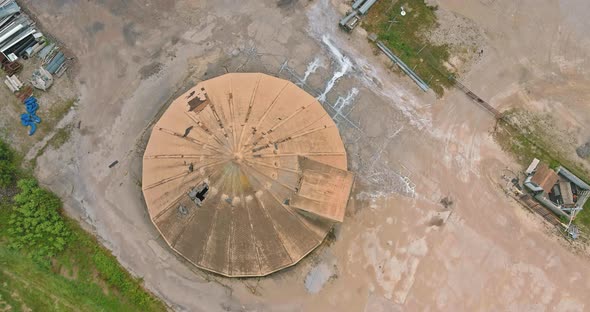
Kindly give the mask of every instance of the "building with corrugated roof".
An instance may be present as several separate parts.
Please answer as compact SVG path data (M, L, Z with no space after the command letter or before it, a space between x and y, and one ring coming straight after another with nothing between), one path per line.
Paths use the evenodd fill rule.
M334 224L343 221L354 178L353 174L347 171L347 155L336 125L317 100L291 82L262 74L233 73L199 83L174 101L154 126L144 154L142 187L150 218L170 247L197 267L229 277L264 276L295 264L321 244Z
M558 167L556 171L552 169L546 164L534 159L526 172L528 174L524 184L529 190L533 192L535 199L559 216L563 216L568 218L572 215L582 210L584 205L590 196L590 186L584 182L578 177L563 167Z

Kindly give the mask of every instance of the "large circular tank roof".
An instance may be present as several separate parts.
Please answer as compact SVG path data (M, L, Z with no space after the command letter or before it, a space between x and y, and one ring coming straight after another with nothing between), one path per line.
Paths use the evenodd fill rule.
M347 161L345 150L336 126L317 100L290 82L263 74L241 74L228 74L202 82L175 100L155 125L144 154L142 187L150 218L170 246L177 252L198 267L227 276L262 276L295 264L322 242L334 223L342 221L353 180L353 175L346 171Z

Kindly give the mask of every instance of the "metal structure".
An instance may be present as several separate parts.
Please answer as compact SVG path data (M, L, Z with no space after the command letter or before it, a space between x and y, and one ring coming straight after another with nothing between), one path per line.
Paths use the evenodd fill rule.
M151 219L171 248L198 267L229 277L263 276L295 264L321 243L336 221L342 223L354 176L346 170L347 160L345 150L335 123L317 100L291 82L262 74L228 74L202 82L175 100L154 126L144 155L142 188Z
M376 44L391 60L419 86L422 90L426 92L429 88L427 84L411 69L388 48L379 40Z
M17 3L13 0L0 0L0 52L4 58L14 61L20 57L29 57L33 51L33 47L38 46L40 42L43 42L43 34L35 28L35 22L23 13Z
M524 184L534 195L534 198L557 215L568 218L572 220L578 212L582 210L585 203L590 197L590 186L562 166L558 167L557 171L554 171L546 164L536 159L535 158L527 170L528 174Z
M453 85L462 91L473 101L485 109L492 114L493 114L496 119L501 119L503 118L503 114L477 95L452 76L448 78L453 82Z
M359 8L358 10L361 15L365 15L371 7L375 4L377 0L366 0Z
M372 6L372 5L376 3L376 0L355 0L352 5L352 10L347 13L339 22L340 27L350 33L360 22L361 15L365 15Z
M351 31L357 26L360 21L357 11L353 11L340 20L339 25L344 29L349 32Z
M355 0L352 5L352 9L355 10L359 8L363 3L367 1L368 0Z

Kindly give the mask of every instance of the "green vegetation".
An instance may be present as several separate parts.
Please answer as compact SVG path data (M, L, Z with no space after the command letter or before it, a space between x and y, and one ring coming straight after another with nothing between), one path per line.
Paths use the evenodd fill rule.
M573 222L575 225L579 227L584 234L586 234L585 238L589 237L586 235L590 234L590 200L589 200L583 205L583 210L578 213L575 218Z
M75 104L77 101L77 99L72 98L56 104L51 108L47 117L51 120L55 120L58 121L62 119L70 110Z
M505 151L511 152L520 164L527 167L533 159L536 158L548 164L552 168L558 167L561 162L552 155L544 143L531 136L531 134L526 134L504 121L498 121L500 127L497 127L497 131L494 132L494 137L496 140Z
M42 118L42 122L39 125L40 130L45 133L49 133L57 124L70 110L74 106L77 101L74 97L54 104L50 107L48 112L37 114Z
M498 121L498 125L494 133L494 137L503 150L510 152L514 155L520 164L527 167L533 159L536 158L546 163L554 169L561 165L582 179L587 181L589 174L580 164L575 162L570 159L559 150L561 144L552 143L546 138L551 138L556 136L558 131L551 130L550 125L556 123L549 117L538 116L519 110L514 109L503 112L503 118Z
M55 149L57 149L67 142L70 138L72 129L71 126L65 126L67 127L57 129L55 134L54 135L48 142L49 146L50 145Z
M0 188L6 188L14 184L16 178L17 170L16 162L14 153L6 143L0 141Z
M71 234L59 212L61 205L61 201L52 193L40 188L35 180L31 179L22 179L17 183L20 191L14 198L14 203L13 212L10 216L8 227L8 233L12 238L10 242L10 247L27 252L29 251L30 256L39 263L49 263L49 258L64 250L67 243L70 238Z
M13 162L15 168L13 181L18 180L19 193L13 198L0 197L0 311L165 311L165 306L142 288L142 280L133 277L121 267L113 255L99 244L95 238L85 231L75 222L62 214L60 200L52 193L40 187L36 181L18 170L19 166L18 161ZM5 173L4 167L0 167L0 177ZM0 141L0 151L7 146ZM13 159L18 159L9 148ZM0 187L0 195L6 189Z
M444 93L444 88L452 87L453 81L448 77L455 74L444 65L449 61L450 54L448 45L435 45L426 38L426 34L437 26L436 7L427 5L424 0L401 0L394 4L390 1L378 1L370 11L368 16L363 23L364 27L369 31L377 34L378 38L422 78L440 98ZM401 6L407 12L406 16L400 16Z
M588 200L585 204L582 211L577 214L573 224L577 225L585 234L590 234L590 200Z

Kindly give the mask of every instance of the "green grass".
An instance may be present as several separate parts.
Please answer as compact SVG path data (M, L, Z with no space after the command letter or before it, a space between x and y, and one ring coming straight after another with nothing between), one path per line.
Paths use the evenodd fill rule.
M167 307L142 287L142 280L131 276L108 250L101 246L95 238L80 227L77 222L59 213L71 235L64 249L53 256L48 261L42 262L31 256L35 253L28 248L16 249L12 243L16 240L11 235L9 220L16 213L14 209L16 203L9 199L3 198L0 202L0 310L19 311L165 311ZM27 173L19 171L19 178L27 177Z
M42 121L39 125L39 129L44 133L49 133L57 124L70 110L74 106L77 101L74 97L55 104L51 106L47 112L38 112L38 115L41 117Z
M52 148L57 149L59 148L69 140L71 135L72 127L70 126L66 126L66 127L58 129L54 135L48 142L48 143Z
M562 152L558 149L558 145L551 142L552 133L546 131L545 123L551 123L553 120L546 120L541 117L532 115L524 111L513 109L502 113L504 118L498 120L497 129L493 134L496 141L502 149L511 153L522 166L528 166L533 159L536 158L546 163L554 170L561 165L583 180L588 184L590 173L582 167L582 165L570 159ZM515 118L518 120L529 119L528 124L522 123L518 126L516 125Z
M99 245L97 241L77 225L74 221L66 219L68 226L73 233L73 238L64 251L53 257L49 267L41 265L28 256L26 252L15 250L9 247L10 237L6 230L11 209L5 204L0 213L0 240L0 307L4 301L11 305L15 311L24 310L23 305L36 311L165 311L164 305L144 290L141 285L142 281L133 277L121 267L111 253Z
M440 98L444 93L444 89L453 86L453 82L448 77L455 74L443 65L450 59L449 45L435 45L426 38L426 34L437 27L436 7L427 5L424 0L402 0L396 2L386 0L378 1L370 11L363 24L368 31L377 34L378 38L422 78ZM402 5L407 13L405 17L400 15ZM394 23L390 22L395 19Z
M587 234L590 233L590 200L588 200L585 204L582 211L579 212L576 216L575 221L574 219L574 224L578 226L582 231L583 232Z
M551 154L544 143L540 142L529 134L524 134L514 127L502 121L498 121L499 125L498 130L494 133L494 137L503 150L510 152L522 166L528 166L534 158L536 158L548 164L551 168L555 169L562 162Z

